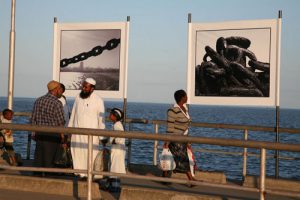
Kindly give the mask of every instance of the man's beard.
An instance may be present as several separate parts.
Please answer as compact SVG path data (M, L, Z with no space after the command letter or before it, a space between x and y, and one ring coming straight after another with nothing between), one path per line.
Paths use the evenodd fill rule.
M88 98L91 94L93 92L89 92L81 91L80 96L83 100L84 99Z

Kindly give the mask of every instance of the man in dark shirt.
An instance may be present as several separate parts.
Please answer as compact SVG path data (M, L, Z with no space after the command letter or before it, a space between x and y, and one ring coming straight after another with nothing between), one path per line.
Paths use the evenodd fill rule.
M50 126L60 126L64 127L64 113L62 104L59 100L62 94L62 89L60 83L56 81L50 81L47 85L48 90L47 94L39 98L35 101L32 114L31 123L35 125ZM50 168L54 167L54 163L53 163L56 151L63 140L63 134L58 133L34 132L34 138L36 141L36 147L34 157L34 166L39 167L45 167Z

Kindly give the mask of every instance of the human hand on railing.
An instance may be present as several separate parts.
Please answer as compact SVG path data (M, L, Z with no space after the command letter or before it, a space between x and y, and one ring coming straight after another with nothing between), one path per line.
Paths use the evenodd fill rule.
M12 130L5 130L5 135L9 137L13 136L12 135Z

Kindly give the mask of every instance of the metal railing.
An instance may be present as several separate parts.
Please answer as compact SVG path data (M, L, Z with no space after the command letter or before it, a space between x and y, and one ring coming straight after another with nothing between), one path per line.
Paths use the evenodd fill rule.
M192 122L191 127L211 128L222 129L228 129L239 130L243 131L244 135L243 134L244 141L247 141L249 132L250 131L272 132L275 134L277 130L276 131L276 127L257 126L245 125L224 124L208 123ZM222 154L235 155L242 155L243 157L243 166L242 179L244 180L247 174L247 156L260 156L259 154L249 153L247 147L245 147L241 153L237 152L230 152L213 150L201 149L193 149L196 153L197 151L201 152L205 152ZM154 130L155 134L159 134L159 125L167 126L167 122L164 120L152 120L152 124L154 125ZM296 134L300 134L300 129L283 128L279 128L278 131L282 133ZM157 152L159 148L161 148L162 147L158 146L158 141L154 141L153 161L153 165L157 165ZM300 159L300 158L294 158L276 155L268 156L266 157L272 157L276 159L280 159L293 160ZM277 169L274 170L278 173L280 171ZM278 174L275 174L275 177L278 177ZM278 168L278 165L274 166Z
M71 169L44 168L28 167L15 167L0 165L0 168L23 171L35 171L52 172L75 173L87 173L88 193L87 198L88 200L92 199L91 192L92 178L95 174L112 176L127 177L131 178L149 180L179 183L187 183L195 185L203 185L226 189L237 189L242 191L259 192L260 196L260 199L265 199L265 193L296 197L300 197L300 193L295 193L272 190L266 190L265 186L266 156L266 149L271 150L279 150L300 152L300 145L268 142L252 141L244 141L233 139L209 138L185 136L179 136L151 134L141 133L143 132L115 131L94 129L74 128L67 128L43 126L38 126L18 124L0 124L0 129L9 129L23 131L39 132L58 133L88 135L88 157L87 170ZM151 140L155 140L202 144L228 146L259 149L261 153L260 172L260 183L259 188L254 188L231 185L220 184L199 182L197 181L188 181L172 178L148 177L137 175L132 175L103 172L98 172L93 170L92 149L92 143L93 137L91 136L121 137L131 139Z
M206 123L196 122L192 122L191 127L211 128L220 129L226 129L239 130L243 131L243 138L245 141L249 139L248 138L249 131L272 132L275 134L277 130L276 127L257 126L245 125L226 124ZM208 153L230 155L234 155L243 156L243 165L242 180L244 180L247 174L247 156L255 156L259 158L260 154L254 153L249 153L247 148L243 148L243 152L229 152L227 151L198 148L192 149L196 152ZM126 118L125 126L128 125L128 130L131 131L133 130L133 124L147 124L150 122L146 119ZM157 166L158 149L163 148L158 145L158 141L154 141L153 159L152 164ZM299 160L300 158L293 157L281 156L279 154L269 155L268 154L267 158L273 158L277 160L276 164L279 159L286 160ZM128 138L127 148L128 146L127 157L127 166L129 166L131 162L132 156L131 157L132 151L132 140ZM152 120L152 124L154 125L154 131L157 135L159 132L159 125L163 125L166 126L167 122L163 120ZM300 129L282 128L278 128L278 132L292 134L300 134ZM30 159L31 145L31 132L28 133L27 152L26 159ZM30 117L32 113L28 112L15 112L15 116L19 116ZM275 177L279 177L279 169L276 169L279 165L275 165L275 172Z
M148 124L148 120L146 119L130 118L126 118L125 123L125 128L127 123L128 127L128 130L131 131L133 130L133 124ZM31 132L29 132L27 136L27 144L26 155L26 159L28 160L30 159L31 145ZM128 165L128 167L131 162L131 139L129 139L127 144L128 148L127 165ZM14 115L20 117L25 117L29 118L31 117L31 113L29 112L15 112ZM106 121L109 121L108 117L107 119L106 117Z
M192 122L191 127L211 128L220 129L224 129L239 130L243 131L243 138L245 141L248 140L249 131L272 132L275 134L277 130L276 127L257 126L245 125L226 124L206 123L196 122ZM229 152L227 151L198 148L192 149L196 152L208 153L230 155L234 155L243 156L243 161L242 180L244 180L247 174L247 160L248 156L255 156L259 158L260 154L254 153L249 153L247 148L243 148L243 152ZM134 129L132 124L147 124L150 122L146 119L130 118L126 118L125 127L128 125L128 130L131 131ZM157 165L158 149L163 148L158 145L158 141L154 141L153 156L153 162L152 160L153 165ZM151 122L154 126L154 131L157 135L159 132L159 125L163 125L166 126L167 122L163 120L153 120ZM127 148L128 146L127 157L127 166L129 166L131 162L132 156L131 157L132 151L132 139L128 139ZM279 160L279 159L286 160L299 160L300 158L293 157L281 156L279 154L269 155L268 154L267 158L273 158ZM300 129L282 128L278 128L278 132L292 134L300 134ZM26 159L30 159L31 145L31 132L28 133L27 152ZM28 112L15 112L15 116L19 116L30 117L32 113ZM279 177L279 169L275 169L275 177ZM276 164L275 167L279 167Z

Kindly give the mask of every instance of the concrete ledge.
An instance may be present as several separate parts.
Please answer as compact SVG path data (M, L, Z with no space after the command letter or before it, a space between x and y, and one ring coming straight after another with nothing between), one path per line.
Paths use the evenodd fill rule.
M195 176L196 179L199 180L203 181L205 182L226 184L226 177L224 173L220 172L210 172L200 171L196 171ZM186 174L178 173L173 173L172 176L174 178L187 179L187 178Z
M220 183L225 184L226 182L226 177L224 173L222 172L210 172L200 171L196 171L196 172L195 176L197 180L201 180L205 182L216 183ZM130 163L129 170L130 172L137 173L143 175L151 174L152 175L157 176L161 176L162 175L162 171L156 166L151 165L131 164ZM172 173L172 178L187 179L187 178L186 174L182 173Z
M266 183L265 181L266 187L266 189L283 190L297 192L299 192L300 185L300 181L281 179L270 178L266 178ZM256 176L246 176L243 186L259 188L260 180L260 178Z
M0 174L0 188L5 189L23 191L28 191L42 193L51 194L64 195L76 197L87 197L87 181L68 180L64 180L52 178L47 178L13 175ZM92 197L95 198L100 199L101 195L99 189L98 183L92 183Z
M120 200L138 200L142 199L163 200L222 200L222 198L216 196L216 197L209 195L198 195L200 194L194 195L190 194L171 191L166 190L150 189L145 188L133 187L123 186L121 192L120 196Z

